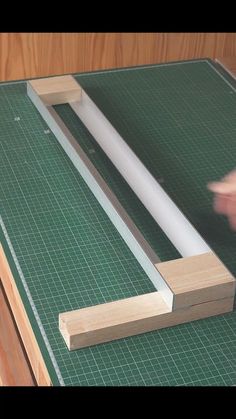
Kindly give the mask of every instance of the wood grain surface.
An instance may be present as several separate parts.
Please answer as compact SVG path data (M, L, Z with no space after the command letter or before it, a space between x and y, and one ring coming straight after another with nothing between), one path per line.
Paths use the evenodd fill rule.
M10 80L78 72L101 69L140 65L186 59L205 57L215 58L221 56L236 56L236 33L0 33L0 80Z
M1 329L0 338L0 385L5 386L35 386L35 381L31 371L27 357L11 312L0 280L0 331Z
M235 79L236 77L236 53L235 56L230 56L220 57L215 60L220 63Z
M29 319L24 305L22 301L10 267L2 246L0 245L0 273L1 283L12 311L16 325L28 358L36 381L39 386L51 385L51 380L40 349ZM5 358L1 362L5 365L11 353L10 350L4 352ZM3 336L3 347L10 347ZM0 332L2 337L2 330L0 324ZM2 317L2 312L0 309L0 314ZM0 357L2 359L1 354ZM1 370L0 375L1 377Z

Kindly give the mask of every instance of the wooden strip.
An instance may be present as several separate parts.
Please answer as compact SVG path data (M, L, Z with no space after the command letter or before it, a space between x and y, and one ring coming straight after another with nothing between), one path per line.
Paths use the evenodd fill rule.
M66 343L69 350L77 349L147 332L215 315L232 311L233 307L233 297L201 304L171 312L158 292L153 293L147 294L109 303L98 305L60 314L59 317L59 328Z
M215 60L227 71L235 78L236 78L236 57L234 56L223 56L225 57L220 57Z
M4 252L2 246L0 246L0 275L4 289L8 299L10 305L19 331L36 380L38 385L48 386L52 384L50 377L45 364L40 350L32 328L26 312L18 290Z
M61 76L32 80L28 82L35 91L40 97L46 105L53 105L71 102L75 101L79 101L81 97L81 89L79 85L74 78L70 75L66 76Z
M176 309L218 299L233 297L235 293L235 279L223 264L213 252L203 254L159 263L155 265L170 287L174 294L174 300L173 309Z
M33 375L29 366L27 358L22 346L19 336L6 300L4 291L0 280L0 385L5 386L35 386L35 381Z

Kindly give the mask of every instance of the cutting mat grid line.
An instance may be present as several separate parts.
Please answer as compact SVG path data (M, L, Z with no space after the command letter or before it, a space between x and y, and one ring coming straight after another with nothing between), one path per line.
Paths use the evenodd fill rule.
M58 329L58 313L65 311L153 291L153 286L87 187L26 95L26 85L23 83L0 85L0 167L1 172L0 195L1 214L64 381L68 385L236 385L236 313L229 314L80 350L69 353ZM236 271L235 252L236 240L225 219L212 213L212 197L205 187L207 182L221 177L235 166L236 94L205 60L186 63L146 67L133 70L110 71L93 74L80 74L76 78L148 168L235 275ZM66 104L55 108L158 255L165 261L180 256L162 232L72 111Z

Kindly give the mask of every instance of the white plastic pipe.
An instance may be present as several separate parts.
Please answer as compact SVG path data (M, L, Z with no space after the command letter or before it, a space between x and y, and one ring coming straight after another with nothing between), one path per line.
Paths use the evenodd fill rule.
M81 101L70 103L70 105L107 155L132 189L159 225L176 248L183 257L191 256L209 252L211 249L162 188L136 155L126 143L82 88Z

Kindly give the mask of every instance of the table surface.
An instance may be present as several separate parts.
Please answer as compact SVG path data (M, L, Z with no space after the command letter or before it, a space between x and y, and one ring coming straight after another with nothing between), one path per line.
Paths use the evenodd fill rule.
M153 286L67 157L27 96L25 82L1 84L0 89L1 201L2 226L6 233L1 235L3 247L7 250L6 231L22 271L15 279L25 305L54 384L80 385L236 385L236 312L71 352L67 348L58 330L58 313L61 312L153 291ZM225 219L212 212L212 197L205 187L207 182L221 177L235 166L236 102L235 81L208 59L177 63L76 75L77 79L141 159L232 272L236 274L235 250L236 240ZM158 255L164 260L180 257L177 252L67 105L59 105L56 109ZM24 278L38 316L37 324L22 282ZM47 348L39 329L39 323L44 329L48 342ZM49 344L53 355L48 354Z
M26 354L12 313L6 296L0 280L0 386L34 386L36 383Z
M236 75L236 57L232 56L228 56L224 57L220 57L215 61L219 62L234 78Z

